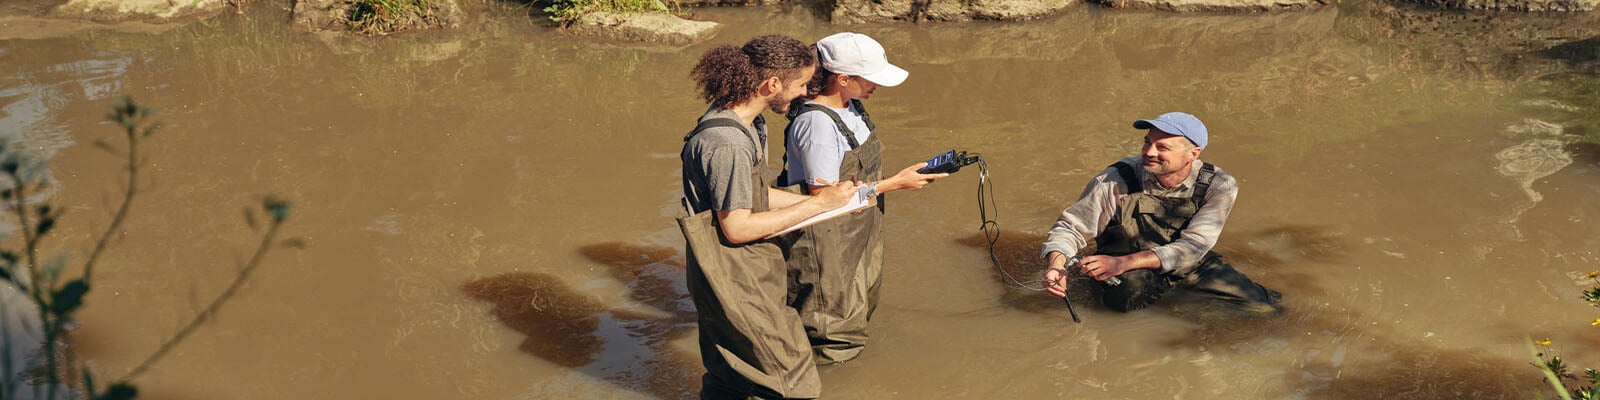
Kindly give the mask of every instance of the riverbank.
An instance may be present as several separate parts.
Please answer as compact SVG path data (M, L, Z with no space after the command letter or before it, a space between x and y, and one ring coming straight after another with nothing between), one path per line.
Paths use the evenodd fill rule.
M140 0L16 0L0 8L0 18L29 17L28 23L39 27L52 20L71 28L75 21L88 20L108 24L179 24L228 11L243 12L247 3L269 2L291 11L293 24L302 30L351 32L368 35L455 28L490 9L517 8L535 23L548 19L556 26L582 36L641 43L680 46L709 39L716 29L712 22L694 21L693 10L699 7L784 5L808 8L818 17L842 25L922 22L995 21L1023 21L1049 17L1069 8L1087 7L1201 14L1296 12L1330 6L1330 0L826 0L799 2L780 0L694 0L674 1L634 0L577 4L568 0L528 4L511 0ZM1508 18L1525 20L1513 25L1549 25L1549 21L1589 18L1600 0L1378 0L1360 3L1402 20L1398 25L1439 24L1452 19L1495 20ZM1515 37L1520 26L1474 31L1490 36ZM0 21L0 37L40 37L49 33L24 35ZM1556 22L1579 29L1584 22ZM68 31L72 29L47 27L46 31Z

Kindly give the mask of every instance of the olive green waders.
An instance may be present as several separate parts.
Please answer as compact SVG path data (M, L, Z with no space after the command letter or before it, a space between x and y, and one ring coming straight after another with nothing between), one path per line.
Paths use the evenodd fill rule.
M858 356L868 341L867 325L877 306L882 279L884 201L880 194L877 207L821 222L786 236L779 242L785 247L791 281L789 304L799 311L818 364L830 364L848 361ZM832 109L814 104L805 104L794 115L814 110L825 113L832 118L851 147L843 156L839 171L840 181L874 182L882 179L881 154L884 146L875 133L858 145L855 136ZM796 184L798 192L809 194L809 183ZM859 101L852 100L859 111L865 112ZM870 116L864 120L871 127Z
M787 276L781 250L770 239L735 245L724 240L714 209L696 213L686 202L677 220L686 240L686 282L698 314L700 353L707 371L702 380L701 399L743 399L753 396L765 398L815 398L820 395L821 385L800 319L794 310L786 306ZM768 209L767 183L761 174L762 168L753 168L752 212L762 212Z
M1128 271L1119 276L1121 285L1098 285L1102 302L1111 308L1124 312L1139 309L1152 304L1174 287L1187 288L1204 295L1238 305L1242 310L1260 313L1278 312L1281 295L1254 282L1225 262L1219 254L1208 252L1199 265L1192 269L1179 268L1170 274L1148 269ZM1119 162L1112 165L1127 184L1129 193L1119 201L1117 214L1098 238L1096 254L1119 256L1147 250L1176 241L1187 224L1203 205L1214 175L1215 167L1204 163L1195 183L1194 194L1188 198L1161 197L1143 193L1143 184L1131 165Z

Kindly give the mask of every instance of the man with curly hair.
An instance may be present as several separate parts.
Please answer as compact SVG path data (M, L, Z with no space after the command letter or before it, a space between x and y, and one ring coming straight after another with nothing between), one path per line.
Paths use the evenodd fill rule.
M687 243L686 281L698 314L700 353L707 372L702 378L701 399L788 398L817 398L822 390L809 343L797 312L785 304L788 279L780 248L768 237L803 220L846 204L856 192L856 182L839 182L806 196L771 188L762 173L767 160L767 130L763 110L784 113L792 100L804 94L817 62L815 48L781 34L756 37L740 47L722 45L706 52L691 73L710 106L687 137L680 155L683 171L684 210L677 219Z

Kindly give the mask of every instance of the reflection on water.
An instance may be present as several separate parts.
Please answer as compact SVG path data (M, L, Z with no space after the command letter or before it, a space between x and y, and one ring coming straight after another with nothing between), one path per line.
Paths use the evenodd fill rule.
M678 250L673 248L645 246L623 243L602 243L580 247L579 252L589 259L608 266L613 278L627 285L630 299L668 315L640 320L644 325L638 328L650 342L655 343L683 333L694 326L696 316L693 304L687 293L683 275L684 265L678 254Z
M683 263L673 248L612 242L588 245L579 248L579 252L587 258L607 266L613 278L626 284L630 299L650 308L646 310L612 311L634 349L584 371L601 375L626 387L661 398L692 398L699 388L698 379L702 371L696 351L673 347L671 340L693 338L696 316L683 279Z

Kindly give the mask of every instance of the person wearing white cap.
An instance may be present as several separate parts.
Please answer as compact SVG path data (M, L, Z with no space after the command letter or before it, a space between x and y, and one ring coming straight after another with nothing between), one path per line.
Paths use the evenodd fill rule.
M768 237L789 226L847 203L858 193L855 182L841 182L806 197L770 187L763 173L768 162L765 111L785 112L791 101L802 96L817 63L813 47L797 39L780 35L763 35L740 46L725 45L709 49L691 72L709 107L683 141L680 157L682 170L683 208L676 217L686 244L685 284L696 310L700 353L706 371L702 378L700 399L789 399L821 397L821 383L799 315L782 300L788 286L788 276L780 245Z
M1212 251L1238 194L1237 180L1217 166L1198 160L1209 143L1207 128L1197 117L1179 111L1133 122L1133 128L1146 131L1141 155L1118 161L1092 179L1076 202L1065 209L1053 226L1041 252L1048 265L1043 281L1050 296L1065 297L1069 267L1073 266L1100 283L1093 286L1104 304L1123 313L1149 306L1173 288L1184 288L1204 296L1224 301L1251 315L1266 316L1281 313L1281 295L1250 280ZM1079 259L1078 254L1092 237L1096 244L1096 253Z
M878 207L819 223L783 238L792 279L789 303L798 310L819 365L848 361L859 355L867 341L867 323L877 305L883 259L883 193L899 190L915 190L947 174L917 174L926 163L915 164L884 180L881 167L883 145L861 100L869 98L878 87L894 87L905 81L909 72L888 62L883 46L866 35L847 32L827 36L816 43L820 64L809 86L808 96L790 105L790 123L785 132L785 169L776 183L802 193L811 193L842 181L858 181L875 187Z

